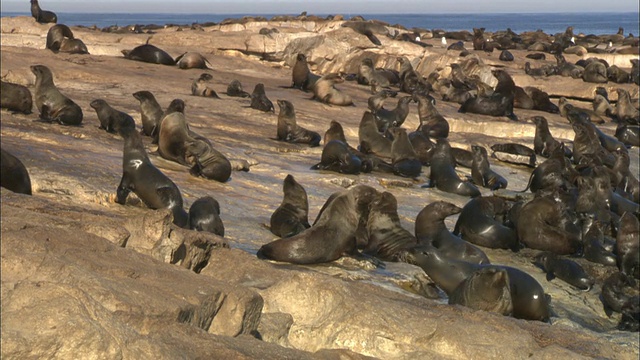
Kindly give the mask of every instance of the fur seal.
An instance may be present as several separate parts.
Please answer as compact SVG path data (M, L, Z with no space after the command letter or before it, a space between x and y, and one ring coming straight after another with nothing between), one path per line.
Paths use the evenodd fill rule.
M176 63L174 59L167 53L163 50L153 45L147 43L147 44L140 45L131 50L121 50L122 53L126 59L150 63L168 65L175 65Z
M431 246L438 250L441 255L448 258L479 264L489 264L490 262L487 256L482 250L452 233L448 230L444 222L447 217L453 215L460 213L461 209L457 206L448 202L442 201L437 201L426 206L417 214L415 222L415 235L419 244Z
M200 77L194 80L191 87L191 91L192 95L197 96L220 98L215 91L207 86L206 83L213 79L212 75L206 73L202 73Z
M329 73L317 80L313 86L314 98L321 102L334 105L345 106L353 105L353 101L351 97L335 88L335 84L344 82L344 78L336 73Z
M224 237L224 226L220 216L220 206L217 200L210 196L205 196L196 200L189 209L189 229L200 231L204 231L213 233L222 237Z
M29 114L32 112L33 102L32 94L28 88L22 85L1 81L0 96L0 107L5 108L11 111L24 113L25 114Z
M0 147L0 186L1 186L14 192L28 195L32 195L32 188L29 174L23 163L16 157Z
M528 54L524 57L531 59L536 60L545 60L546 58L545 54L541 53L530 53L532 54Z
M556 277L581 290L589 291L595 283L594 279L585 273L584 269L577 263L569 259L560 257L551 252L540 252L534 258L533 263L547 273L546 278L549 281Z
M534 150L535 154L543 156L548 158L552 154L554 150L560 146L560 142L553 138L552 134L550 132L547 120L542 116L535 116L531 119L536 126L536 129L534 137Z
M362 153L373 153L379 156L387 158L391 158L391 140L390 140L379 133L375 121L374 115L370 111L365 111L359 125L358 134Z
M295 110L293 104L286 100L276 100L279 107L279 111L277 127L277 138L278 140L287 142L308 144L312 147L319 146L321 138L317 132L311 131L297 125Z
M610 315L612 311L614 311L622 314L621 320L617 327L618 330L624 330L637 332L640 325L640 309L637 308L640 300L637 283L634 279L620 272L617 272L608 277L603 283L601 296L605 312Z
M275 235L284 238L293 236L303 231L311 226L308 221L308 211L309 205L306 191L303 186L298 183L293 176L289 174L285 178L283 182L283 191L284 195L283 200L279 207L275 210L270 219L270 231Z
M406 130L398 127L395 127L388 130L393 137L393 140L391 144L391 162L395 174L403 177L414 178L420 175L422 168L422 163L418 158L408 137Z
M315 82L321 77L312 73L309 68L306 55L299 53L296 58L296 61L293 67L292 72L292 88L297 88L304 91L312 90Z
M463 239L473 244L491 248L511 249L513 251L519 251L519 242L515 230L506 226L500 221L495 219L499 217L506 217L510 210L510 206L504 199L493 196L487 197L477 197L470 200L462 209L454 228L453 234L458 235Z
M238 80L233 79L230 83L227 88L227 93L226 91L227 96L236 97L241 97L246 98L251 97L251 94L243 90L242 86L239 80Z
M205 57L199 53L195 52L185 52L177 57L175 60L176 63L180 69L190 69L194 68L201 69L211 69L206 65L211 65Z
M511 162L522 165L534 167L536 163L536 155L533 149L523 145L515 143L499 143L491 146L493 152L492 156L496 158L501 161ZM516 159L510 159L499 155L504 153L512 155L516 155Z
M96 111L100 124L99 128L105 130L110 133L119 133L121 128L128 127L135 129L135 121L131 116L121 111L116 110L110 106L107 102L102 99L96 99L91 102L90 105Z
M383 75L381 71L377 71L373 66L373 60L370 58L364 58L361 63L358 69L358 83L365 85L369 85L373 79L378 85L384 88L390 86L389 80Z
M514 61L514 57L512 53L507 50L503 50L500 54L499 56L499 60L503 61L508 62Z
M454 290L449 297L448 303L465 306L477 310L482 310L497 313L508 316L512 314L513 310L513 303L512 299L508 273L505 269L493 268L482 268L475 271L460 284Z
M73 101L61 93L54 84L53 77L51 70L43 65L32 65L30 68L36 77L35 92L35 104L40 113L40 118L45 121L52 122L57 122L64 125L78 125L82 122L83 116L82 109Z
M42 10L39 5L38 0L31 0L31 13L35 20L39 23L57 23L57 17L55 13L51 11Z
M358 174L361 172L371 172L371 166L367 166L367 162L363 162L361 158L355 154L345 142L340 140L335 139L325 143L321 157L321 161L317 164L311 167L312 170L327 170L347 174Z
M431 157L435 148L435 144L430 140L428 136L424 135L421 131L415 131L408 134L409 139L411 143L418 158L424 166L430 166Z
M484 147L476 145L472 145L473 159L471 170L471 177L474 183L476 184L492 190L505 189L509 182L503 177L491 169L486 149Z
M551 113L559 113L559 109L557 105L554 104L550 101L548 93L545 92L535 87L531 86L523 87L524 92L532 99L533 103L533 109L536 110L543 111Z
M606 69L607 75L608 80L612 81L616 83L629 83L631 77L630 73L627 72L616 65L612 65Z
M639 257L640 241L640 223L635 215L627 212L623 214L621 218L616 240L617 265L621 272L637 279L640 279L640 261Z
M347 21L341 24L342 27L347 27L352 29L358 33L364 35L374 44L380 46L381 44L380 40L376 36L376 34L380 34L389 36L389 32L387 28L383 25L371 22L361 21Z
M617 88L618 100L616 104L616 116L619 122L626 122L626 123L638 125L640 121L640 111L635 107L631 101L629 93L625 89Z
M543 66L539 68L532 68L530 62L525 62L524 69L525 73L533 77L544 77L548 76L555 75L558 71L556 66L546 65Z
M173 214L173 223L185 229L188 225L188 215L183 208L183 200L179 189L171 180L151 163L145 150L140 135L133 129L126 127L121 129L120 135L124 138L123 163L123 175L117 190L116 200L118 204L124 205L129 194L132 190L146 206L152 209L169 208Z
M474 272L480 269L488 268L501 269L507 271L509 279L513 311L513 317L521 319L544 321L548 321L550 315L548 298L541 286L533 277L518 269L506 266L489 264L476 264L447 258L443 256L435 249L426 247L415 247L401 253L400 257L407 262L421 267L430 278L443 290L450 296L458 286Z
M164 112L151 92L142 90L144 91L139 91L132 94L136 99L140 101L142 128L141 132L143 135L156 137L160 129L160 122L162 119Z
M448 136L450 127L448 122L437 110L434 105L434 101L417 93L413 95L414 101L418 102L418 110L420 123L419 130L420 131L427 136L433 138L447 138Z
M607 67L602 63L598 61L593 61L586 66L582 74L582 78L584 82L595 83L607 83L608 81L607 71Z
M623 143L628 146L633 146L640 147L640 126L620 123L618 123L614 136Z
M585 259L591 262L598 263L607 266L616 266L617 256L607 249L604 245L604 235L602 229L603 226L600 221L593 219L593 223L588 230L583 236L584 251L583 255Z
M516 86L511 77L505 70L493 70L492 74L498 79L498 83L492 95L487 97L480 96L469 99L462 104L458 111L462 113L468 112L477 114L481 114L493 116L506 116L512 120L517 120L517 116L513 112L513 104L516 90Z
M74 39L74 35L70 28L66 25L62 24L57 24L51 27L50 27L47 33L46 44L46 48L55 52L59 51L62 40L66 38L70 39Z
M356 243L355 236L360 224L364 224L371 202L378 196L378 192L373 188L365 185L357 185L349 189L333 195L327 201L316 221L311 227L296 235L288 238L276 240L263 246L258 250L257 255L260 258L299 264L311 264L328 262L336 260L346 254L353 254L356 250Z
M413 100L411 96L404 96L399 98L396 108L392 110L388 110L384 108L380 108L373 112L375 117L377 127L379 132L384 132L391 127L397 127L401 126L404 122L409 112L409 103Z
M464 196L476 197L482 195L475 185L461 180L455 171L451 153L451 148L448 142L444 139L438 139L435 150L431 159L430 186L434 186L440 190L445 192L452 193Z
M268 98L266 95L265 90L264 84L258 82L255 86L253 91L251 95L251 103L250 107L264 112L276 112L272 102Z

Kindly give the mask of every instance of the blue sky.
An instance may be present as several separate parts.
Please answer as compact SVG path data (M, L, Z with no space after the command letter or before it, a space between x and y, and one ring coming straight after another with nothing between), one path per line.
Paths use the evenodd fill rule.
M330 0L326 1L262 0L178 0L174 1L164 0L104 0L100 1L74 0L39 0L42 9L60 12L74 12L93 13L108 12L177 13L199 13L288 14L297 14L306 10L310 14L338 14L413 13L462 13L531 12L638 12L638 0L570 0L566 1L550 0L440 0L436 1L424 0L352 0L342 1ZM30 6L28 0L1 0L1 11L16 11L29 12Z

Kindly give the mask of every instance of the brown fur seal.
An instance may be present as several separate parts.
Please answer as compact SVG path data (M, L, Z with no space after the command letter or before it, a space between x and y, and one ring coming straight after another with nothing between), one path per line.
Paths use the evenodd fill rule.
M202 73L200 77L194 80L191 87L191 91L192 95L197 96L220 98L215 91L207 86L206 83L213 79L212 75L206 73Z
M118 204L124 205L129 194L132 190L146 206L152 209L169 208L173 214L173 223L184 228L188 226L188 215L183 208L183 200L179 189L171 180L151 163L145 150L140 135L133 129L127 127L121 129L120 135L124 138L123 163L123 175L117 190L116 200Z
M427 136L433 138L447 138L448 136L450 127L448 122L438 111L435 107L433 99L417 94L413 95L415 101L418 102L418 109L420 124L418 130Z
M187 160L192 166L189 173L194 176L201 176L205 178L215 180L221 182L226 182L230 177L232 169L230 161L220 152L213 148L210 142L203 138L193 138L185 143L185 155ZM248 171L246 166L241 166L240 170Z
M251 95L251 103L250 107L264 112L276 112L272 102L268 98L266 95L265 90L264 84L260 83L257 83Z
M132 94L140 103L142 127L141 134L148 136L157 136L160 129L160 122L163 116L163 111L152 93L148 91L139 91Z
M415 131L408 134L409 139L411 143L418 158L424 166L430 166L431 158L435 149L435 144L426 136L420 131Z
M411 63L408 58L404 57L398 57L397 59L400 64L399 77L400 89L404 92L411 94L417 92L423 94L427 94L431 89L431 84L424 81L421 75L416 71L414 69Z
M296 57L296 61L292 70L292 83L291 87L300 89L305 91L312 90L315 82L321 77L312 73L309 68L306 56L300 52Z
M381 71L377 71L373 66L373 60L370 58L364 58L361 63L358 69L358 83L365 85L369 85L373 79L378 85L382 87L389 87L390 83L388 79L383 75Z
M477 310L482 310L497 313L508 316L512 314L513 310L513 302L511 296L511 292L508 273L506 270L497 268L482 268L475 271L460 284L456 288L451 294L447 303L465 306Z
M89 54L88 50L85 44L79 39L63 39L60 44L59 51L74 54Z
M525 73L533 77L544 77L548 76L555 75L557 71L557 69L555 66L545 65L539 68L532 68L530 62L525 62L524 69Z
M589 291L595 282L584 270L581 266L572 260L560 257L552 252L541 252L534 257L533 263L547 273L546 274L547 280L549 281L556 277L581 290Z
M99 128L105 130L110 133L120 133L122 127L129 127L135 129L135 121L131 116L121 111L116 110L110 106L107 102L101 99L96 99L91 102L90 105L96 111L100 124Z
M5 108L11 111L24 113L29 115L32 111L33 103L32 95L29 89L22 85L1 81L0 96L0 107Z
M513 112L513 104L516 90L516 86L511 77L505 70L493 70L492 72L497 79L498 77L498 83L492 95L488 97L480 97L472 98L464 102L458 110L462 113L468 112L477 114L481 114L493 116L506 116L512 120L517 120L516 116Z
M195 52L187 52L178 56L175 60L176 63L180 69L190 69L194 68L201 69L211 69L206 65L211 65L205 57L199 53Z
M442 201L437 201L426 206L417 214L415 222L415 233L418 243L434 247L442 256L453 259L479 264L489 264L490 262L486 255L482 250L468 242L453 234L448 230L444 222L447 217L460 213L461 209L457 206L448 202Z
M536 126L536 129L534 137L534 152L538 155L540 155L548 158L555 149L560 146L560 142L553 138L552 134L550 132L547 120L541 116L534 116L532 120Z
M435 150L431 159L430 184L427 186L435 187L442 191L460 195L474 197L482 195L477 187L469 182L465 182L460 179L455 171L451 153L451 148L448 142L444 139L438 139Z
M168 65L174 65L177 63L175 61L169 54L155 46L147 43L148 44L140 45L131 50L123 50L121 51L126 59L150 63Z
M550 101L548 93L531 86L523 87L524 92L532 99L533 103L533 109L536 110L543 111L551 113L559 113L559 108L554 104Z
M388 29L383 25L371 22L361 21L346 21L340 26L350 28L359 33L366 36L373 44L380 46L381 44L380 40L376 36L376 34L389 35Z
M593 61L586 66L582 74L582 78L584 82L595 83L607 83L608 81L607 71L607 67L602 63L598 61Z
M43 65L34 65L29 68L36 75L35 94L35 104L40 113L40 118L45 121L52 122L57 122L64 125L80 125L82 121L83 117L82 109L73 101L61 93L56 87L53 81L53 75L49 68Z
M66 25L62 24L57 24L51 27L50 27L47 33L46 44L46 48L55 52L59 51L62 42L64 38L70 39L74 39L74 35L70 28Z
M500 143L490 146L493 152L491 156L496 158L501 161L511 162L522 165L534 167L536 163L536 155L533 149L523 145L515 143ZM516 157L511 159L501 156L504 154L516 155Z
M574 182L578 174L569 161L565 156L564 144L562 142L560 146L553 150L549 158L535 168L530 177L527 186L523 191L530 189L533 194L542 189L550 189L563 187L567 188Z
M319 146L321 138L317 132L311 131L297 125L295 109L292 103L286 100L276 100L279 107L279 111L277 127L277 140L295 143L299 143L308 144L312 147Z
M482 146L472 145L473 161L471 171L471 177L474 183L476 184L492 190L505 189L509 182L503 177L491 169L486 149Z
M477 197L471 200L462 208L454 229L453 233L460 236L463 239L473 244L491 248L511 249L513 251L519 251L519 243L515 230L506 226L500 221L495 219L507 216L510 210L510 206L504 199L493 196L487 197Z
M23 163L16 157L0 147L0 186L1 186L14 192L28 195L32 195L32 188L29 174Z
M38 0L31 0L31 13L35 20L39 23L57 23L57 17L55 13L51 11L42 10L39 5Z
M616 328L617 330L637 332L640 328L640 294L638 290L638 286L636 281L622 273L618 272L613 274L606 279L602 287L602 297L605 313L610 315L612 310L621 313L621 319Z
M640 223L637 218L637 217L630 213L625 213L621 218L616 240L617 265L621 272L629 276L639 279L640 277L640 261L639 257L640 241Z
M366 111L363 116L359 125L358 135L361 147L361 151L364 153L373 153L379 156L387 158L391 158L391 140L390 140L379 133L375 121L374 115L370 112Z
M640 127L637 125L626 124L618 123L616 128L615 137L621 142L628 146L633 146L640 147Z
M296 181L293 176L289 174L285 178L283 182L283 190L284 196L281 204L274 212L271 216L270 221L270 231L277 236L284 238L290 237L298 234L311 226L308 221L308 211L309 205L306 191L303 186Z
M310 168L313 170L327 170L347 174L358 174L361 172L371 172L371 165L356 155L352 149L343 141L335 139L325 142L321 157L321 161Z
M365 185L357 185L349 189L336 194L328 199L328 203L322 210L313 226L292 237L276 240L261 247L256 255L260 258L288 262L298 264L311 264L328 262L336 260L346 254L353 254L356 250L356 241L355 236L359 226L365 222L371 202L378 196L378 192L373 188Z
M414 178L420 175L422 168L422 164L418 158L409 139L405 129L394 127L389 130L393 138L391 145L391 161L393 168L395 174L404 177Z
M353 105L353 101L351 97L335 88L335 84L344 82L343 77L336 73L330 73L323 76L319 79L316 82L313 86L314 98L321 102L334 105L345 106Z
M450 296L461 283L477 270L487 268L502 269L508 272L513 311L513 317L521 319L544 321L548 321L550 315L548 298L541 286L533 277L518 269L506 266L487 264L476 264L447 258L443 256L435 249L426 247L415 247L404 252L399 256L407 262L421 267L430 278L443 290Z
M225 93L229 96L234 97L241 97L246 98L251 97L251 94L243 90L242 86L239 80L238 80L233 79L230 83L227 88L227 92Z
M604 246L604 234L602 230L602 226L600 221L594 219L593 223L587 232L583 235L584 253L583 255L585 259L591 262L598 263L607 266L616 266L617 256Z
M374 113L375 118L377 127L380 132L384 132L391 127L397 127L401 126L404 122L409 112L409 104L412 100L412 96L405 96L399 98L396 108L392 110L388 110L384 108L380 108L376 111Z
M189 229L209 232L224 237L224 231L225 231L223 223L220 217L220 206L217 200L210 196L205 196L196 200L189 209Z
M618 96L618 101L616 105L616 116L619 121L625 122L631 124L639 124L640 120L640 111L635 107L631 101L629 93L624 89L618 88L616 89Z

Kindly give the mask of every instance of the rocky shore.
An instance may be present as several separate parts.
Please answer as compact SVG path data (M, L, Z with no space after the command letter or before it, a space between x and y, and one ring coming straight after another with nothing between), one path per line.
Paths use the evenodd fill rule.
M444 293L431 300L435 288L422 269L411 264L386 262L384 267L347 257L327 264L301 266L261 260L254 255L261 246L277 238L268 229L270 216L282 200L282 180L290 173L308 191L310 223L331 194L360 183L395 195L402 226L413 234L416 215L428 204L442 199L463 207L469 198L420 187L428 180L428 166L415 180L382 173L348 175L308 169L319 161L323 148L276 141L277 114L250 109L250 100L224 95L228 84L237 79L249 93L257 83L263 83L270 100L284 99L294 104L299 125L323 135L332 120L341 122L350 145L358 144L358 126L370 95L369 87L348 81L337 86L353 98L355 106L332 106L310 99L312 94L289 88L297 53L305 53L313 73L356 73L363 58L372 58L375 66L398 70L397 58L404 55L424 77L435 71L447 77L451 63L460 61L460 51L446 50L439 38L421 39L428 47L379 35L381 45L375 45L365 36L341 25L344 21L292 20L231 22L204 27L165 27L150 33L108 33L93 29L72 27L74 35L86 44L89 55L54 53L44 48L49 24L39 24L29 17L1 18L1 80L21 84L34 91L35 77L28 68L39 63L51 69L56 86L82 108L85 117L80 127L37 122L39 110L27 115L1 110L2 148L22 160L31 177L33 197L1 189L2 323L2 358L141 358L342 359L495 358L514 359L589 358L638 359L640 343L638 334L616 330L621 314L606 315L600 299L602 280L618 269L577 259L597 281L588 293L557 280L549 281L530 259L537 252L526 248L517 253L506 250L484 249L492 263L512 266L530 273L551 297L552 318L549 323L522 320L448 304ZM177 97L186 103L185 114L191 129L204 136L234 164L247 164L250 171L233 171L230 180L224 183L191 176L187 167L162 159L148 136L143 139L152 162L180 188L187 209L199 197L210 195L219 201L225 237L181 229L172 224L170 211L149 209L133 196L124 207L114 201L122 173L123 138L98 128L100 122L89 104L97 98L128 114L141 126L140 105L132 94L143 89L152 92L164 110ZM532 148L535 126L530 117L544 115L555 138L572 145L575 133L562 115L515 108L519 122L502 117L458 113L459 104L437 99L437 109L450 123L449 143L468 150L473 143L489 148L496 143L518 143ZM626 89L633 100L639 96L637 84L593 84L569 77L533 77L524 73L527 50L512 50L514 62L499 61L499 52L474 51L470 41L465 46L486 65L507 70L519 87L534 86L549 93L554 103L563 96L577 106L590 108L596 87L604 86L613 102L617 101L616 88ZM211 63L209 70L179 68L128 60L120 52L148 42L165 50L174 58L187 51L199 51ZM532 169L491 159L491 168L509 179L508 190L524 190ZM213 75L209 85L220 95L220 99L191 96L191 83L204 72ZM596 56L629 71L635 55L606 53ZM419 124L417 105L413 104L403 127L413 131ZM631 173L639 173L638 146L629 148ZM616 124L610 120L597 127L610 136L615 133ZM565 54L569 63L594 55ZM550 55L536 66L556 62ZM451 230L457 215L445 220ZM470 175L469 169L458 167L461 175ZM262 28L279 30L262 35ZM493 192L482 187L483 196Z

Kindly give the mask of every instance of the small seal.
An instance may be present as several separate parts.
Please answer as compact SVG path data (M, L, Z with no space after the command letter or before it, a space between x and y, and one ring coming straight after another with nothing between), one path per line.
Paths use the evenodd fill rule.
M389 80L380 72L373 68L373 60L370 58L364 58L361 63L358 69L358 83L365 85L369 85L373 79L378 85L384 88L390 86Z
M201 69L211 69L206 65L211 65L205 57L199 53L195 52L185 52L177 57L175 60L176 63L180 69L190 69L194 68Z
M451 154L451 148L447 140L438 138L435 150L431 159L431 163L430 182L429 187L435 187L442 191L460 195L474 197L482 195L476 186L468 182L462 181L458 176L454 169L453 158Z
M132 94L136 99L140 101L142 128L141 132L143 135L155 137L159 134L160 126L160 122L162 119L164 112L151 92L142 90L144 91L139 91Z
M622 317L617 327L620 330L625 330L637 332L640 324L640 313L638 306L640 299L636 280L621 272L617 272L608 277L603 283L601 296L604 308L606 314L611 315L611 311L621 313Z
M491 169L486 149L484 147L476 145L472 145L473 159L471 170L471 179L476 184L492 190L505 189L509 182L503 177Z
M25 114L29 114L32 112L33 102L32 94L28 88L22 85L18 84L1 81L0 94L0 107L15 112L20 112Z
M530 119L535 123L536 127L534 138L534 150L535 154L543 156L548 158L554 150L560 146L560 142L555 139L550 132L547 120L542 116L535 116Z
M206 73L202 73L200 77L194 80L191 87L191 91L192 95L197 96L207 97L220 98L214 90L210 88L206 85L207 82L213 79L212 75Z
M298 234L311 226L308 221L308 211L309 205L306 191L303 186L298 183L292 175L288 174L283 181L283 191L284 195L283 200L279 207L275 210L270 219L270 230L273 234L282 238L290 237Z
M251 103L250 107L264 112L276 112L272 102L268 98L266 95L265 90L264 84L260 83L257 83L251 95Z
M589 291L595 283L594 279L587 275L582 267L572 260L560 257L551 252L541 252L534 257L533 263L547 273L546 274L547 280L549 281L556 277L581 290Z
M344 78L336 73L330 73L323 76L319 79L316 82L313 86L314 97L313 98L323 103L341 106L348 106L353 105L353 101L351 97L335 88L335 84L344 82Z
M506 270L497 268L482 268L475 271L460 284L456 288L449 297L448 303L452 305L455 304L465 306L477 310L481 310L498 313L507 316L511 315L513 311L513 303L512 299L508 273Z
M621 216L616 241L617 265L621 272L640 280L640 261L638 257L638 253L640 248L640 223L635 215L627 212Z
M394 173L399 176L411 178L414 178L419 176L422 170L422 163L418 158L408 137L406 130L398 127L394 127L388 130L393 137L391 145L391 161Z
M321 136L317 132L311 131L297 125L295 109L292 103L286 100L276 100L279 107L279 111L277 127L277 140L294 143L308 144L312 147L319 146L321 140Z
M31 13L35 20L39 23L57 23L57 17L55 13L51 11L42 10L39 5L38 0L31 0Z
M230 83L227 88L227 93L226 91L227 96L234 97L241 97L246 98L251 97L251 94L243 90L242 86L239 80L234 79Z
M176 64L175 60L167 53L163 50L153 45L149 44L147 40L147 44L140 45L131 50L121 50L122 53L126 59L150 63L166 65L172 65L172 66Z
M152 209L169 208L173 214L173 223L185 229L188 225L188 215L183 208L183 200L179 189L171 180L151 163L145 150L140 135L133 129L126 127L121 129L120 135L124 138L123 163L123 176L117 189L116 200L118 204L124 205L129 194L132 190L146 206Z
M105 101L101 99L96 99L91 102L90 105L96 111L100 124L99 128L105 130L110 133L119 133L123 127L129 127L135 129L135 121L131 116L123 112L114 109Z
M509 214L510 208L509 204L504 199L493 196L487 197L477 197L470 200L462 209L454 228L453 234L458 235L463 239L473 244L490 248L510 249L513 251L519 251L519 243L516 231L506 226L500 221L495 219L499 217L505 217Z
M32 195L32 188L29 174L23 163L16 157L0 147L0 186L1 186L14 192L28 195Z
M551 113L559 113L559 109L557 105L554 104L550 101L548 93L545 92L535 87L531 86L523 87L524 92L532 99L533 103L533 109L536 110L543 111Z
M418 109L420 124L418 130L423 132L427 136L433 138L447 138L448 136L450 127L448 122L438 111L434 106L435 100L429 98L416 93L413 95L414 101L418 102Z
M499 60L503 61L508 62L514 61L514 57L512 53L507 50L503 50L500 54L499 56Z
M205 196L196 200L189 209L189 229L200 231L210 232L220 236L224 237L224 226L220 216L220 206L217 200L210 196Z
M297 88L301 90L306 91L312 90L315 83L320 77L320 76L313 74L310 70L308 65L307 58L304 54L300 53L296 56L296 61L293 67L292 72L292 83L291 88Z
M51 70L43 65L32 65L30 68L36 77L35 92L35 101L37 109L40 111L40 118L45 121L50 122L57 122L64 125L78 125L82 122L83 116L82 109L73 101L61 93L54 84Z
M363 162L361 158L355 154L345 142L340 140L335 139L325 143L321 157L321 161L310 168L313 170L327 170L347 174L358 174L361 172L371 172L371 165L367 166L368 162Z

